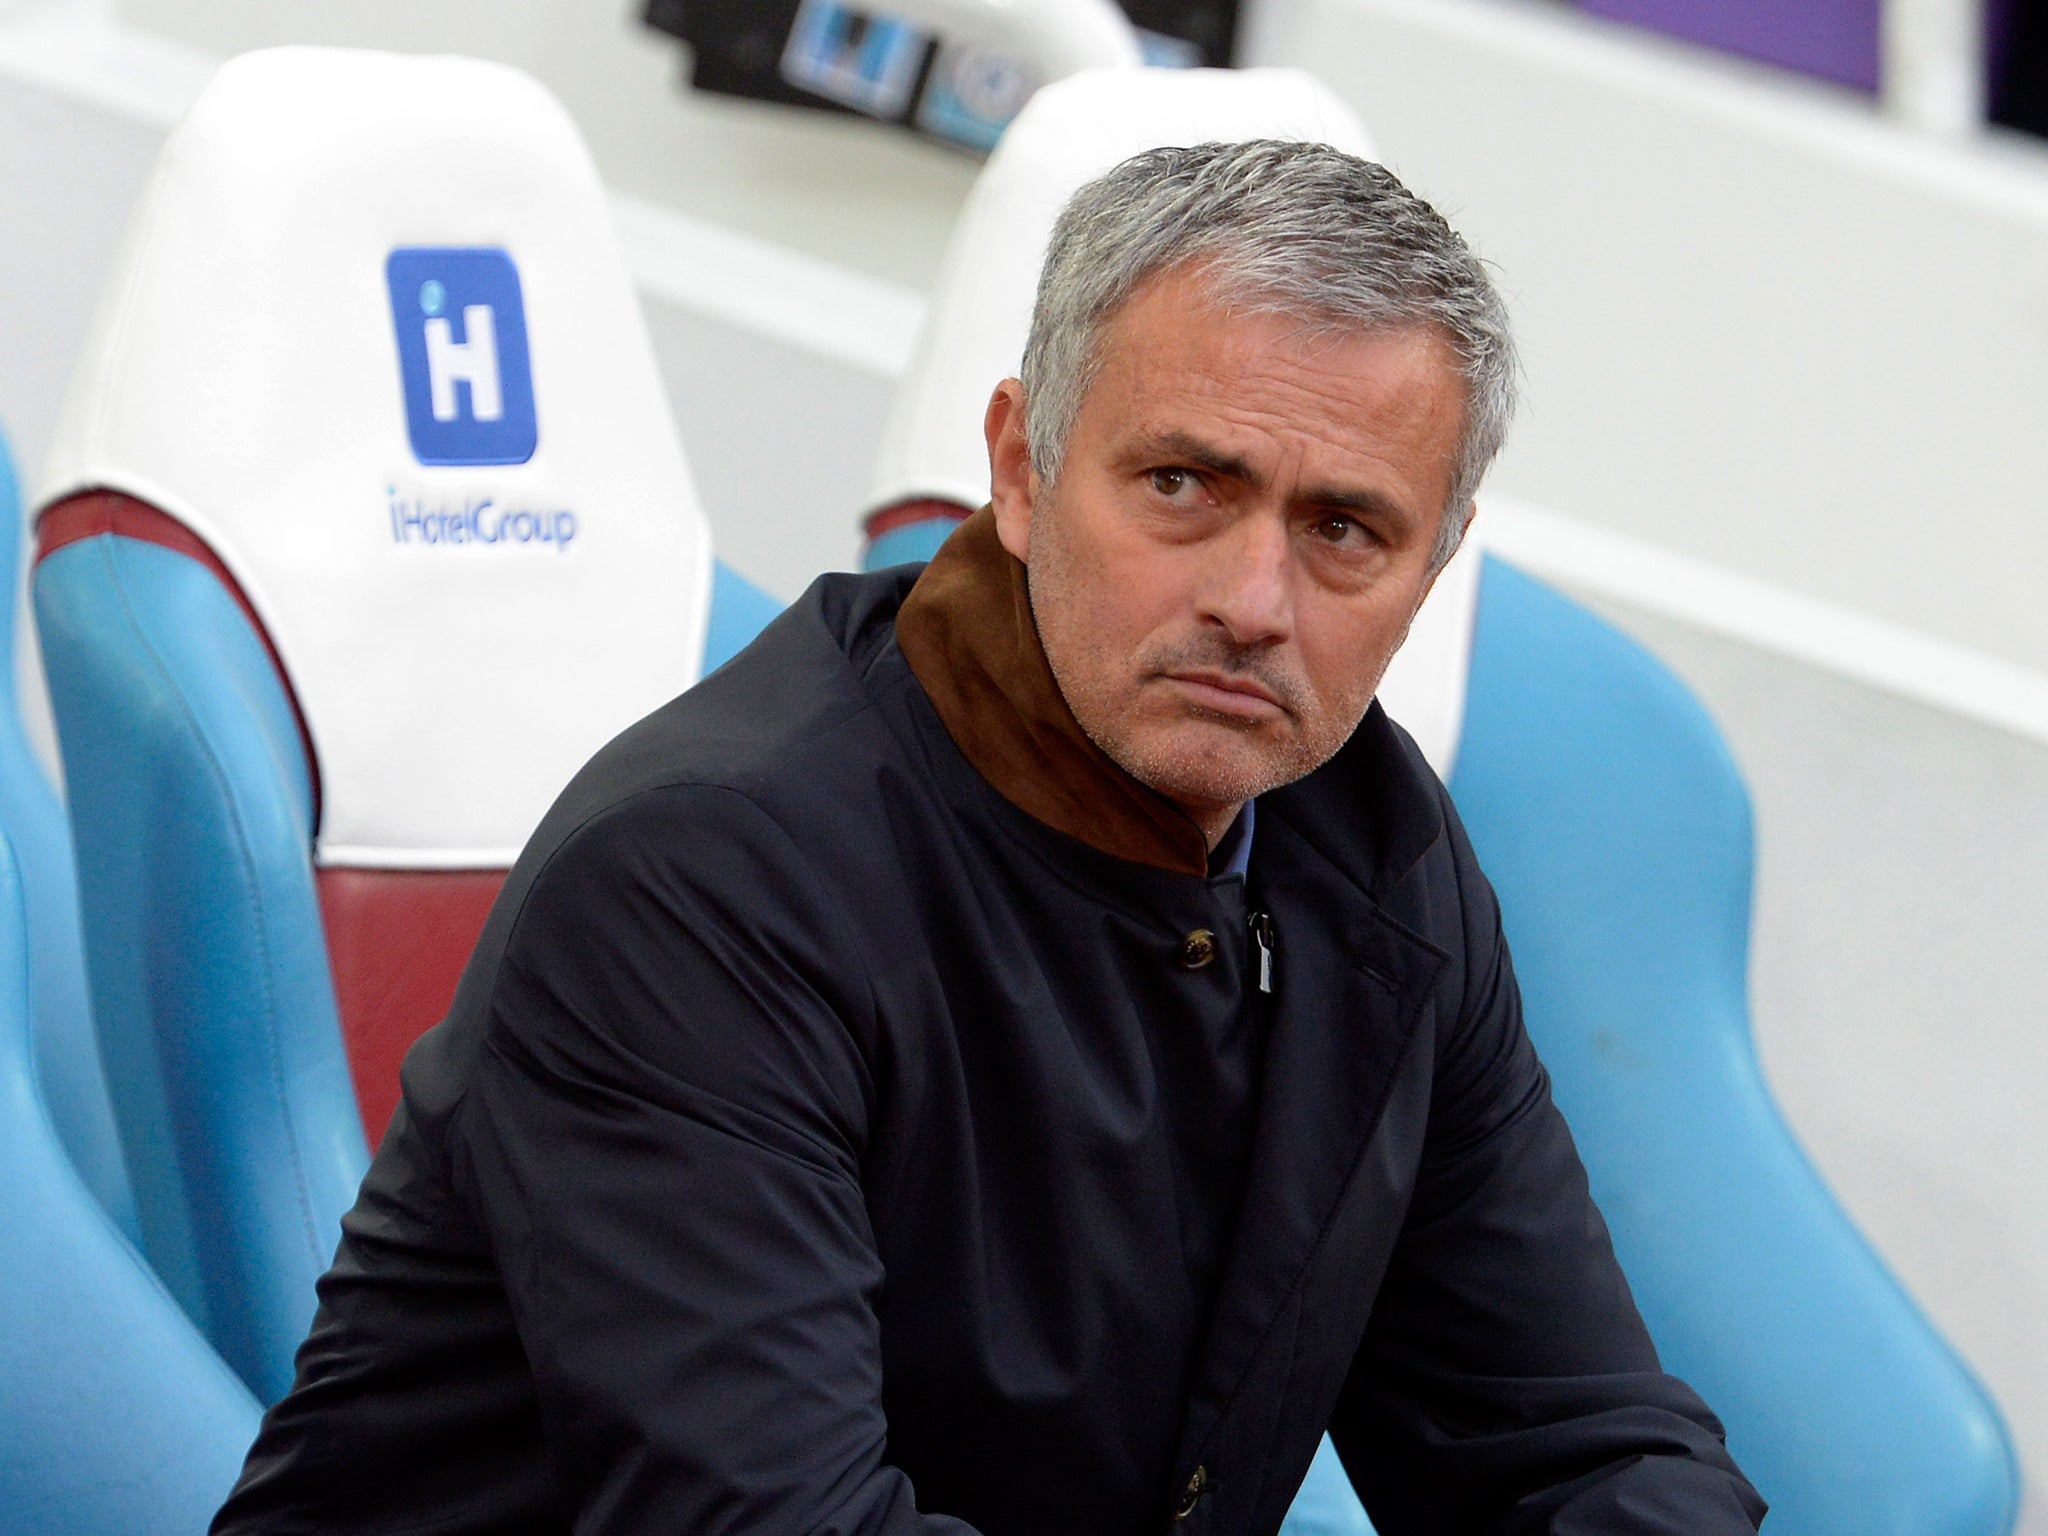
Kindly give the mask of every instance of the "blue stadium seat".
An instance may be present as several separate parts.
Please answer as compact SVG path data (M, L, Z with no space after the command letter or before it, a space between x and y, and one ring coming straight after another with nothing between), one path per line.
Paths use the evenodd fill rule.
M1746 1005L1753 837L1747 793L1720 734L1686 689L1659 663L1600 619L1514 568L1489 558L1483 576L1464 733L1451 788L1481 861L1498 891L1531 1031L1575 1135L1631 1285L1667 1367L1696 1386L1725 1418L1733 1452L1773 1506L1768 1529L1780 1536L2004 1536L2015 1523L2019 1482L1999 1413L1854 1229L1788 1131L1758 1070Z
M314 1280L326 1269L369 1156L334 997L312 862L312 782L290 698L256 631L211 569L182 552L109 532L65 544L38 563L35 590L47 671L65 745L100 1008L112 1061L134 1065L116 1084L130 1146L177 1150L137 1164L148 1250L167 1282L220 1349L268 1399L290 1385L292 1356L312 1316ZM776 611L772 599L722 567L715 577L707 666L723 660Z
M714 565L713 585L702 669L708 675L736 655L783 609L780 601L720 561Z
M312 784L290 700L255 630L206 566L175 550L110 533L71 542L38 562L34 592L47 674L63 740L98 1011L128 1144L169 1148L168 1154L134 1163L145 1252L206 1336L266 1400L282 1393L313 1310L313 1281L326 1269L369 1158L334 1003L312 865Z
M914 517L898 522L868 539L863 548L862 569L872 571L897 565L928 562L966 514L966 506L929 501L922 504Z
M23 538L18 482L5 439L0 437L0 591L10 597L0 614L0 829L12 843L24 876L31 1012L43 1094L59 1137L84 1183L120 1229L133 1240L138 1233L134 1200L111 1107L87 992L72 851L64 811L25 734L17 695L16 625L13 603Z
M179 1536L200 1531L233 1482L258 1424L257 1405L171 1299L74 1170L42 1094L29 993L28 932L15 860L0 837L0 1184L7 1192L0 1212L0 1465L0 1523L11 1536Z

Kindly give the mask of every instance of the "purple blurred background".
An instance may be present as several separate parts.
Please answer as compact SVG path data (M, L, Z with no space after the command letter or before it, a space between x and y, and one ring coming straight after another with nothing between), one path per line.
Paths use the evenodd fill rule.
M1578 0L1583 9L1873 93L1880 85L1880 0ZM2013 0L1986 0L1987 79L2001 79L2012 32Z

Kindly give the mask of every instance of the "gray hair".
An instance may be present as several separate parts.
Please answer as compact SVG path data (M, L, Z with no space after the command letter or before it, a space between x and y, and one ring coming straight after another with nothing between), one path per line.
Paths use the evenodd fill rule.
M1032 467L1047 485L1057 480L1071 428L1100 362L1099 337L1118 309L1146 280L1170 267L1199 263L1218 298L1236 307L1298 316L1339 333L1379 327L1432 327L1452 348L1464 383L1465 411L1450 495L1432 559L1439 566L1454 553L1463 535L1466 509L1504 439L1515 407L1518 366L1505 305L1480 261L1439 213L1384 168L1320 143L1259 140L1148 150L1081 187L1062 211L1051 235L1021 368Z

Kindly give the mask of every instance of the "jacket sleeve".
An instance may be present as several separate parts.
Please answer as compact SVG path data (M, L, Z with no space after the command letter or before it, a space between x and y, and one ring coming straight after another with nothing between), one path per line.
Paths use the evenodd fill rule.
M1413 1200L1330 1430L1337 1450L1382 1536L1440 1532L1549 1533L1568 1536L1748 1536L1762 1519L1765 1504L1729 1458L1719 1421L1686 1385L1662 1372L1589 1192L1586 1175L1527 1034L1496 905L1454 815L1447 807L1465 932L1466 984L1456 1017L1440 1037L1429 1126Z
M871 1025L864 973L827 896L777 826L743 797L722 789L669 789L641 797L574 835L535 882L514 925L491 995L482 1059L459 1114L455 1179L489 1238L537 1389L546 1440L580 1533L789 1531L973 1536L959 1521L919 1513L907 1476L887 1462L876 1297L883 1278L858 1179L872 1092L858 1038Z

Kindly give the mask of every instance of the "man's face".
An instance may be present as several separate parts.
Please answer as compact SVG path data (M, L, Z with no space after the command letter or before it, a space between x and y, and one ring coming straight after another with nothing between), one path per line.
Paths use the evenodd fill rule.
M1128 773L1183 806L1215 841L1245 799L1303 776L1331 756L1356 728L1434 576L1429 558L1451 486L1464 405L1450 348L1434 331L1413 327L1320 337L1289 316L1232 313L1212 301L1200 274L1173 268L1144 284L1104 329L1100 369L1076 416L1057 485L1043 485L1029 469L1021 385L1001 385L988 410L994 508L1003 545L1028 565L1031 600L1044 649L1067 702L1087 734Z

